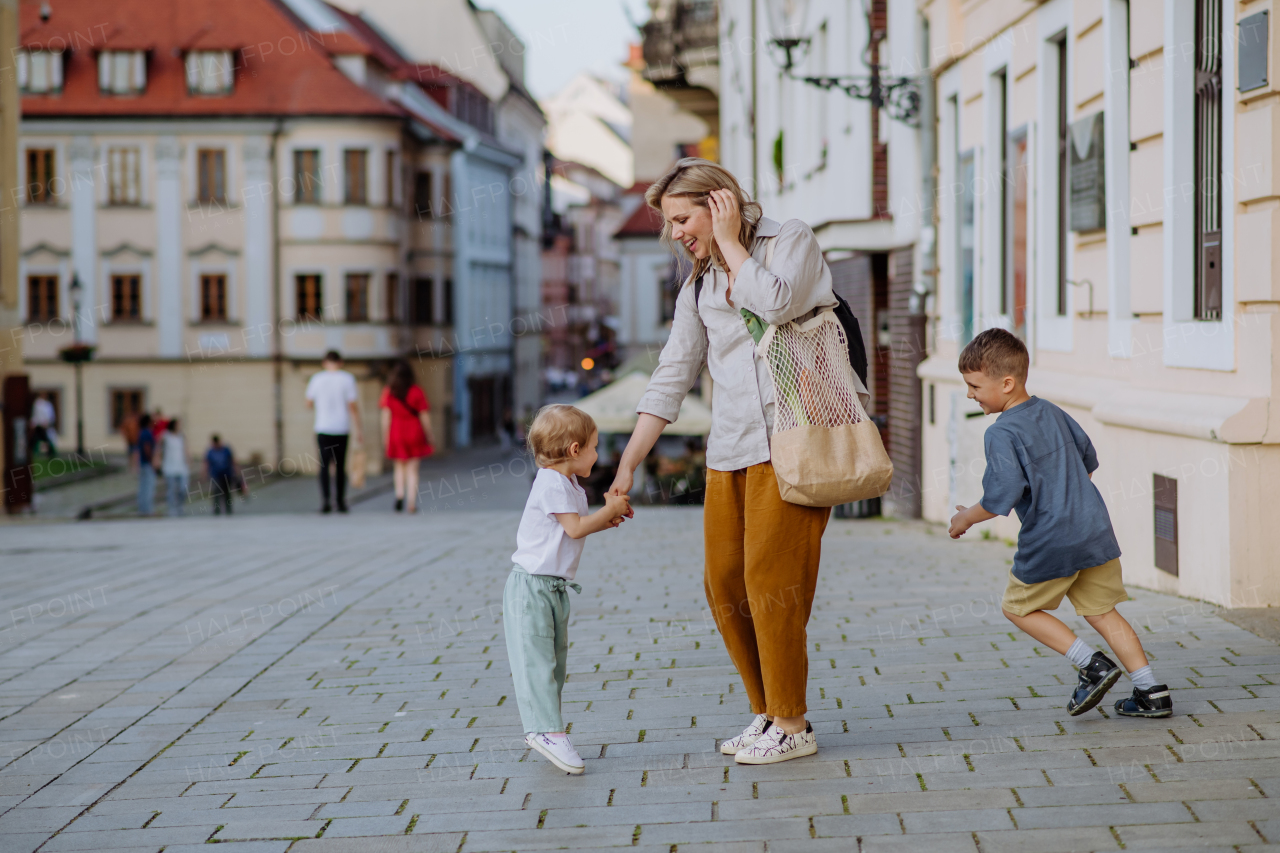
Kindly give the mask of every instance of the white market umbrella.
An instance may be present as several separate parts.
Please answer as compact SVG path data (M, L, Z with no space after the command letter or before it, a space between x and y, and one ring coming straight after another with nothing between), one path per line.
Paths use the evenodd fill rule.
M628 434L634 431L638 418L635 410L649 383L649 376L636 370L572 404L592 416L600 433ZM685 435L707 435L711 428L711 409L695 397L686 396L681 406L678 419L664 430L664 434Z

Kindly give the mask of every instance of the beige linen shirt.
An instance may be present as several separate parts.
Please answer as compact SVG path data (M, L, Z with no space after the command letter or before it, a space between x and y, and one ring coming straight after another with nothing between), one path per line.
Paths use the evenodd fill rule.
M836 304L830 272L813 231L800 219L781 223L762 217L751 250L751 258L744 263L734 282L731 306L727 300L728 280L726 272L713 264L708 271L696 306L692 279L686 281L679 291L671 333L636 412L653 414L669 422L676 421L683 400L706 364L713 381L712 425L707 448L707 467L719 471L733 471L769 460L774 408L774 388L766 361L760 357L739 309L746 307L771 325L781 324ZM763 266L769 238L776 238L769 271Z

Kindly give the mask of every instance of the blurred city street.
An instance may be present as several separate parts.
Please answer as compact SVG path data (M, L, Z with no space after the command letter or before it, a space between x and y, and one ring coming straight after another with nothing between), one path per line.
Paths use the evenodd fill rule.
M1210 605L1134 589L1122 611L1138 626L1156 669L1173 689L1175 716L1169 720L1122 719L1102 709L1074 719L1063 709L1074 675L1068 663L1014 631L997 610L1012 548L998 540L949 541L941 528L916 521L833 520L829 526L810 640L809 715L821 744L817 757L762 768L737 765L716 748L751 717L741 687L707 612L702 585L701 509L640 509L633 521L588 543L574 600L565 716L588 768L583 778L561 775L522 744L499 611L518 512L478 503L477 512L374 513L381 497L357 505L351 517L250 513L230 519L143 520L6 527L1 554L8 582L0 641L0 851L189 851L212 840L249 853L344 851L676 850L763 851L1266 849L1280 839L1280 648L1222 620Z

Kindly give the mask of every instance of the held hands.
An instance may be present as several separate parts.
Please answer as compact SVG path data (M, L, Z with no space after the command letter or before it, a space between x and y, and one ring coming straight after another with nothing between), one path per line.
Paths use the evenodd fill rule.
M957 539L963 535L971 527L973 522L968 517L968 508L958 504L955 508L959 511L951 520L948 532L950 538Z
M711 212L713 236L722 256L727 256L731 247L740 246L739 235L741 224L741 213L737 197L734 193L728 190L713 190L708 195L708 206Z
M610 519L609 526L615 528L621 524L625 518L633 517L633 511L630 507L628 495L622 494L616 494L611 490L605 496L605 510Z

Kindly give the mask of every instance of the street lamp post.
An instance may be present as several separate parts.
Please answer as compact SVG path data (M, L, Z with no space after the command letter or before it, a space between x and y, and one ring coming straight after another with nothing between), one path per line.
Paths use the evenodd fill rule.
M867 11L868 43L863 52L863 61L870 73L866 75L845 75L829 76L795 75L792 70L808 51L812 39L804 33L809 0L765 0L773 37L768 43L782 53L781 62L774 58L786 76L826 90L839 89L849 97L869 101L874 109L882 109L892 118L913 126L918 125L921 99L919 82L916 78L888 75L872 57L872 48L875 40L870 10Z
M72 300L73 314L72 322L73 334L73 346L62 349L60 353L63 360L72 364L75 372L75 393L77 444L77 455L83 459L85 454L84 440L82 364L92 358L94 347L83 344L81 338L81 301L83 289L77 274L73 272L69 289Z

